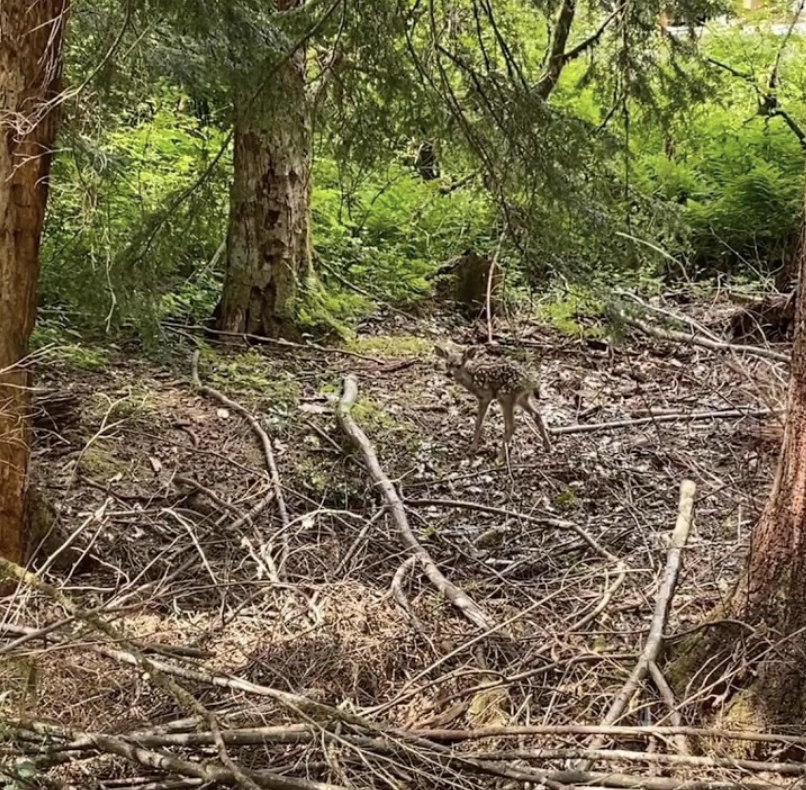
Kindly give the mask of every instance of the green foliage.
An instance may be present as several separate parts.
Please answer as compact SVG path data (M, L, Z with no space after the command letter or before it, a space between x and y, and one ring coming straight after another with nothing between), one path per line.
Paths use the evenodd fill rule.
M108 361L107 350L88 344L81 333L70 327L64 320L40 319L31 338L31 348L35 351L47 348L49 358L65 363L74 368L91 371L104 369Z
M96 329L132 325L142 333L167 315L199 323L208 317L220 294L224 260L214 257L226 234L231 157L228 139L233 84L266 82L277 58L307 31L317 136L313 199L313 229L317 275L304 285L297 318L304 331L350 336L350 326L384 304L412 311L430 299L444 263L467 248L493 254L504 226L509 234L500 255L509 264L508 286L550 285L554 276L573 285L543 309L545 319L569 332L579 330L579 316L598 315L600 309L583 294L601 293L615 281L653 287L667 257L690 258L695 272L770 270L791 251L802 213L803 151L782 118L759 116L759 98L782 43L780 36L723 33L702 40L707 60L688 42L673 44L656 34L659 1L625 6L626 17L606 29L595 47L569 62L546 101L540 92L546 76L547 48L556 29L557 4L463 0L431 4L357 0L328 17L328 5L311 0L300 12L278 15L252 0L209 7L195 0L168 4L154 0L128 11L110 0L77 9L67 66L71 82L93 86L73 103L52 173L40 302L69 312L73 323ZM804 123L805 39L793 35L782 58L775 97L797 122ZM600 4L579 3L569 48L593 34L601 23ZM427 139L435 144L441 176L426 182L415 172L413 151ZM676 16L690 21L719 3L677 3ZM117 43L129 60L108 59L93 71L94 58ZM39 340L58 336L56 323L42 327ZM65 354L85 354L67 344Z
M782 44L781 37L722 35L709 40L707 54L751 76L746 80L720 68L710 101L679 114L662 132L646 122L640 142L645 153L637 158L635 172L642 189L683 208L682 218L687 239L677 236L677 251L690 250L696 275L698 271L753 271L767 273L791 255L799 234L803 199L803 153L798 140L780 117L767 118L758 114L760 96L756 89L765 90L770 69ZM793 36L780 66L777 99L801 125L806 118L801 102L806 83L806 38ZM647 143L654 140L655 152Z
M300 397L301 391L299 382L286 371L280 370L268 356L256 350L250 350L240 354L229 356L220 356L204 348L203 361L206 370L205 375L213 385L229 389L248 390L260 396L267 404L267 408L275 415L285 416L290 408L296 405Z
M225 235L227 183L219 172L199 183L223 139L220 134L200 127L194 118L172 111L167 97L151 119L130 124L126 120L104 131L96 141L76 132L65 140L54 164L47 226L42 253L43 269L40 290L42 302L82 314L89 325L116 325L133 321L144 327L155 323L162 311L182 306L193 308L202 304L209 313L210 300L204 298L204 291L215 291L217 272L199 276ZM162 305L160 300L172 293Z
M317 252L320 281L327 286L327 296L320 294L311 315L318 309L342 321L370 311L375 300L406 308L421 302L431 291L438 268L454 255L469 247L489 245L494 213L492 203L486 195L475 190L461 188L442 195L439 182L424 182L402 164L392 164L383 170L345 182L346 172L331 161L320 159L315 172L313 207L314 242Z
M604 335L604 328L599 324L605 313L605 305L599 296L589 288L573 286L562 292L557 294L548 302L540 306L538 314L541 319L558 330L572 337L600 337Z
M412 335L375 335L373 336L364 336L352 339L347 345L348 349L368 356L385 357L392 358L417 356L421 357L426 356L431 352L431 342L427 339Z

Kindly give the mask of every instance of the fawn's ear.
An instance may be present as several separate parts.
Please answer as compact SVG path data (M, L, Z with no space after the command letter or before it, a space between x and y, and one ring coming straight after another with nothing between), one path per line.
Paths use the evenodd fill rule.
M470 346L463 351L462 357L463 361L467 361L471 360L477 356L479 350L479 346Z
M448 359L449 353L445 347L440 344L434 344L434 350L438 356L444 359Z

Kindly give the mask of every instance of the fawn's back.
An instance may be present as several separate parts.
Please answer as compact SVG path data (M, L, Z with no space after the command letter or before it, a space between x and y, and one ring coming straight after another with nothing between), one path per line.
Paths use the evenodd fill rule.
M477 357L477 347L471 347L462 351L447 349L437 346L437 353L445 359L448 376L478 397L489 399L509 396L513 397L521 394L534 392L537 386L536 377L523 366L511 360L499 358L485 354L481 357Z

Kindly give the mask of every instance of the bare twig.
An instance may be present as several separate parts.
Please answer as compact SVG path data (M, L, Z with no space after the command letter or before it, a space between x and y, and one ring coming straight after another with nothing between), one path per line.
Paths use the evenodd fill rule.
M594 761L609 761L642 762L666 765L707 768L734 768L749 772L766 772L775 773L785 776L803 776L806 772L806 764L790 762L770 762L727 757L680 755L656 752L652 753L621 749L617 750L597 750L577 748L537 748L534 749L498 750L493 754L486 752L472 752L467 755L479 759L495 759L508 761L521 760L559 760L578 759Z
M674 693L660 669L655 661L649 661L649 671L654 683L669 709L669 715L674 725L678 726L682 726L682 718L678 708L675 702ZM689 755L691 752L685 735L681 733L675 733L674 740L678 752L682 755Z
M650 304L634 294L628 291L621 289L617 289L616 293L620 296L626 297L640 306L642 310L659 315L665 318L682 323L686 323L694 330L698 332L704 337L714 342L719 343L723 342L719 337L712 333L699 322L689 316L682 314Z
M185 760L163 751L154 751L107 734L75 732L75 738L93 745L97 750L122 757L132 762L171 773L200 779L207 783L226 785L238 785L254 788L267 788L271 790L344 790L336 785L284 775L268 770L253 770L235 769L207 760L200 762Z
M620 562L620 558L608 550L595 540L586 530L572 522L549 516L536 516L471 501L461 500L430 498L426 499L406 499L405 504L412 506L436 506L460 508L479 511L511 518L522 521L540 524L562 530L566 530L574 532L595 551L605 558L613 562Z
M333 574L336 579L341 574L357 551L361 543L366 537L369 531L375 524L386 512L386 507L380 507L366 522L353 542L343 556Z
M241 415L249 424L261 443L271 482L273 488L282 525L282 542L283 548L278 567L278 571L282 579L288 552L288 529L290 521L284 497L278 468L269 436L260 424L259 420L255 417L243 406L225 395L216 389L202 384L199 377L198 366L200 353L198 349L193 352L191 363L192 378L194 386L203 394L216 400Z
M729 351L739 354L746 354L770 359L789 364L792 355L757 346L743 345L714 340L696 335L679 331L654 327L639 319L623 315L622 319L625 323L638 329L648 335L664 340L697 346L716 351Z
M550 428L549 433L561 435L595 432L651 424L677 422L691 422L714 419L733 419L766 417L783 410L759 409L734 409L712 410L700 412L655 414L651 416L597 423L570 425Z
M0 557L0 578L14 578L48 597L78 619L114 641L130 648L126 652L100 648L109 655L118 654L125 656L142 671L146 672L155 684L172 695L176 701L188 706L204 718L214 734L218 733L217 741L223 766L209 762L202 766L160 753L153 753L125 743L112 736L92 735L98 748L145 765L215 782L232 783L255 790L254 776L259 776L262 786L277 790L332 790L332 786L280 775L270 771L246 772L229 758L215 717L185 688L172 677L182 672L164 672L165 663L147 657L137 650L136 644L124 632L107 622L96 613L82 607L54 586L44 582L17 564Z
M508 225L506 224L501 234L493 257L489 266L486 287L486 312L487 334L487 342L493 344L493 326L492 303L492 293L495 274L497 267L502 245L508 229Z
M402 587L406 576L417 562L419 558L416 554L412 554L405 560L401 564L395 573L390 586L393 596L400 606L409 616L416 625L419 625L417 616L411 610Z
M461 742L479 740L490 738L518 738L534 735L577 735L581 736L598 735L613 739L624 738L629 740L681 734L696 738L719 739L806 747L806 737L779 733L768 733L751 730L725 730L687 726L639 726L617 725L546 724L542 725L504 726L483 727L475 729L460 729L420 728L407 731L409 734L439 742Z

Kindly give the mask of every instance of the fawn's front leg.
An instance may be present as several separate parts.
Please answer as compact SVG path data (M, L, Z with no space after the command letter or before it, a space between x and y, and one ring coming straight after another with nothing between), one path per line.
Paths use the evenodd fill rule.
M491 398L478 398L478 408L473 439L470 447L472 454L477 452L481 436L483 423L487 414L491 402Z
M546 452L550 452L552 449L552 443L544 420L539 410L530 404L528 404L527 409L534 419L541 435Z
M514 415L515 399L511 398L501 398L499 401L501 405L503 413L505 425L505 429L503 445L498 455L499 461L507 459L507 453L514 431L515 424L514 419Z

